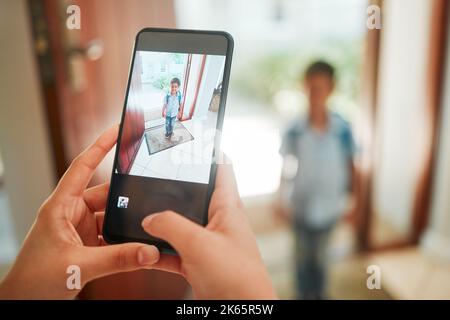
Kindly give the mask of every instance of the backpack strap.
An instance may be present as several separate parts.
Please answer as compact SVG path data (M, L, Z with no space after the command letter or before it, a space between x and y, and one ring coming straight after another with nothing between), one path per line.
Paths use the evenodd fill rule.
M341 143L343 149L347 157L350 159L352 158L355 151L355 146L350 126L347 122L343 122L343 125L339 132L339 139Z
M182 96L180 92L178 90L177 92L177 96L179 104L180 106L182 101ZM165 101L166 99L166 104L168 104L169 100L170 94L166 94Z

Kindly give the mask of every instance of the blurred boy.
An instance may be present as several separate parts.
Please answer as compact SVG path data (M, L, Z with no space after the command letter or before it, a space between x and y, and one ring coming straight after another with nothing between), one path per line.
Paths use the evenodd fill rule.
M177 116L181 117L179 114L181 109L182 97L181 93L179 89L181 85L179 78L173 78L170 83L170 92L166 95L164 99L164 103L162 113L166 120L165 125L166 132L165 135L166 139L172 137L174 124Z
M344 213L347 195L352 180L354 145L353 137L349 124L338 115L328 111L327 102L334 89L335 81L334 67L323 61L319 61L312 64L307 68L303 80L309 103L309 111L306 118L297 119L287 131L283 139L280 151L285 160L295 158L297 165L297 171L291 183L290 205L293 213L294 229L296 237L296 255L298 290L301 299L323 299L326 285L326 254L329 236L340 216Z

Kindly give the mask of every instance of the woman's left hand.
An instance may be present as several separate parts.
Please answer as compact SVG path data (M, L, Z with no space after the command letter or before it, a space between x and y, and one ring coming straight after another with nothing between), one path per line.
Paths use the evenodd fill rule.
M9 273L0 285L0 299L73 299L87 282L100 277L115 273L150 267L159 260L159 252L156 247L138 243L131 243L115 245L105 245L101 235L103 216L101 212L105 209L109 187L107 183L86 189L88 184L96 168L110 150L115 145L118 133L118 126L114 126L103 133L97 141L75 159L58 184L55 190L40 208L36 220L27 236L15 262ZM80 280L78 287L75 277L79 269Z

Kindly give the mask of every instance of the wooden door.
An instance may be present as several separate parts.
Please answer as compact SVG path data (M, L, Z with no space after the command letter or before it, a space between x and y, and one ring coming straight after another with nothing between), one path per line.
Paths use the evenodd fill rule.
M78 0L74 1L54 0L45 0L45 7L50 33L58 99L58 111L62 129L61 131L65 162L69 163L78 153L91 143L99 133L107 127L120 121L120 115L122 110L130 61L135 35L141 28L152 26L175 27L173 1L157 0L133 0L129 1L111 0ZM65 25L67 16L66 9L69 4L75 4L80 7L81 19L81 30L68 30ZM96 182L103 181L108 178L111 169L112 156L99 168L99 172L94 178Z
M51 77L50 81L42 82L52 141L55 152L55 163L60 163L56 174L61 175L71 160L92 142L102 130L119 121L123 105L131 55L135 36L140 29L153 26L164 27L174 27L175 23L173 0L75 0L71 1L61 0L30 0L31 19L37 16L41 19L38 23L33 22L35 36L44 28L43 39L38 39L42 49L42 40L48 45L48 58L44 67L40 65L41 79ZM86 298L132 298L136 299L157 298L180 298L184 296L187 288L186 282L179 276L153 271L139 271L103 278L88 284L79 297ZM67 7L74 4L80 7L81 26L79 30L70 30L66 27ZM110 177L113 155L112 151L94 176L93 183L107 181ZM125 149L127 153L127 160L125 166L130 163L138 138L143 134L143 126L130 131L130 147ZM131 112L129 117L139 117L139 114ZM45 55L45 49L36 56Z
M142 65L140 55L136 55L134 62L134 64L130 86L126 110L124 118L124 123L122 129L121 145L118 157L118 167L119 173L129 173L144 136L145 124L143 109L139 105L139 101L136 101L136 94L142 91L141 73Z

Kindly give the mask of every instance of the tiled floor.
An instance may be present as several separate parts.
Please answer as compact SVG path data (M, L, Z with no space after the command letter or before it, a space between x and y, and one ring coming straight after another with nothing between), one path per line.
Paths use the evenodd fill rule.
M210 112L206 119L193 119L181 122L185 127L195 138L188 142L182 143L171 148L149 155L145 139L143 139L133 165L130 171L130 175L134 175L202 183L208 183L209 179L210 168L217 114Z

